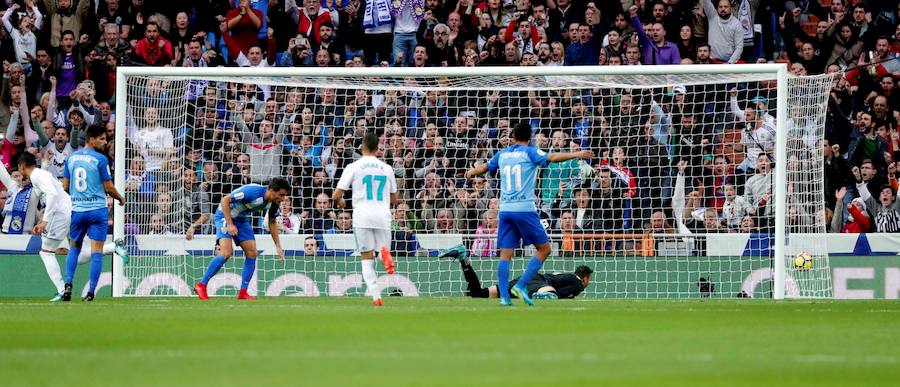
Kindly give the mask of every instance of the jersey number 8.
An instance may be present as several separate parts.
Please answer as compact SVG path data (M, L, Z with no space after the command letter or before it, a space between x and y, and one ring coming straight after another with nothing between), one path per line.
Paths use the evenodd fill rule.
M76 191L81 192L86 191L87 187L87 171L83 168L74 168L74 186Z

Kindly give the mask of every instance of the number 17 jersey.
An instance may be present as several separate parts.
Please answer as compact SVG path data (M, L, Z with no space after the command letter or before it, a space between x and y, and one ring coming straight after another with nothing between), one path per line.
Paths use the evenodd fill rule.
M69 190L72 202L72 212L85 212L100 209L106 209L106 194L102 183L111 179L107 157L89 148L85 148L72 154L66 161L63 176L69 180Z
M365 156L345 167L336 187L344 191L352 190L353 217L353 228L359 228L390 229L392 215L390 209L390 195L397 192L397 184L392 167L372 156Z

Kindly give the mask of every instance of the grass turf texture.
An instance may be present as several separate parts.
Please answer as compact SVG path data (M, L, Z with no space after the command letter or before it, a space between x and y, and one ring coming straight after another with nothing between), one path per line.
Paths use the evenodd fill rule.
M252 303L220 298L205 303L194 299L99 299L93 303L50 304L41 299L0 299L0 381L4 385L269 385L538 385L660 385L797 386L895 385L900 375L900 302L779 302L752 300L683 301L581 300L539 301L535 307L500 308L495 301L458 298L386 298L387 307L374 309L367 297L334 298L267 298Z

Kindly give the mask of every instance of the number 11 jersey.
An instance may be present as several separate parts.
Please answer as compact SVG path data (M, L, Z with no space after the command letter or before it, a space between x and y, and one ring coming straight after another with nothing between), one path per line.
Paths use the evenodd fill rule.
M500 199L499 212L536 212L535 197L535 182L537 175L538 167L545 167L548 163L548 154L536 147L516 144L496 153L488 163L487 167L490 172L500 171Z

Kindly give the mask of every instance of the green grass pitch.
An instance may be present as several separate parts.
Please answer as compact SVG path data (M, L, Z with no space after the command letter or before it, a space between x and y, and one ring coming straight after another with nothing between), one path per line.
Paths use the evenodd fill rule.
M671 385L782 386L896 386L900 377L900 302L714 300L710 301L559 300L541 302L535 307L500 308L495 301L458 298L386 298L387 307L374 309L367 298L281 298L247 302L218 298L206 303L195 299L99 299L92 303L49 304L42 299L0 299L0 383L5 386L69 385L171 385L438 386L505 385L526 386Z

